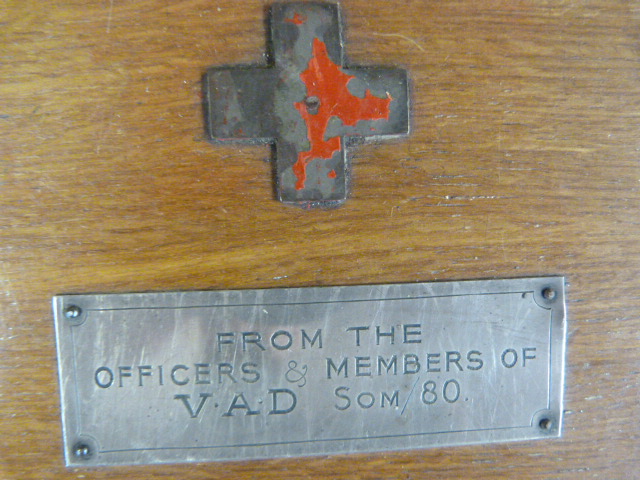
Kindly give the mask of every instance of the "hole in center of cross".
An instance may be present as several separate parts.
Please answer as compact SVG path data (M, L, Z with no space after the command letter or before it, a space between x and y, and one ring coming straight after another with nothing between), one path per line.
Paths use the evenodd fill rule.
M318 114L319 108L321 103L320 99L316 96L308 96L304 101L304 103L309 114L314 115Z

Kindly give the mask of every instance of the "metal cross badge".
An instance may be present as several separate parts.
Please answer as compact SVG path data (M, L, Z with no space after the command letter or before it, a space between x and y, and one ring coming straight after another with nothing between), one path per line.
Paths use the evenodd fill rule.
M271 39L270 56L274 64L264 67L216 67L208 70L205 79L207 132L213 143L275 144L276 193L280 201L306 208L329 208L341 205L347 199L350 179L349 145L365 139L404 135L409 133L409 104L407 71L395 68L345 67L340 12L338 4L307 2L303 3L277 3L270 8Z

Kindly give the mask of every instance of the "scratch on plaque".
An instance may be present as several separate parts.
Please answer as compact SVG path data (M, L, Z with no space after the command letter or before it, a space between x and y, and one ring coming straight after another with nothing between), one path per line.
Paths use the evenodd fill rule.
M392 33L387 34L377 33L372 34L375 36L386 37L397 37L405 40L411 43L417 47L420 51L425 52L425 49L415 40L405 35Z

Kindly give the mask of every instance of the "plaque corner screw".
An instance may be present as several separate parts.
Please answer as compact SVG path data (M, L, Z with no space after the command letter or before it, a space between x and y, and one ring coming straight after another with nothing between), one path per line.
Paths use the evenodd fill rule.
M79 306L75 305L69 305L71 306L67 306L64 310L64 314L65 318L69 320L74 320L79 318L82 314L82 310Z
M549 432L553 429L555 424L553 419L552 419L548 417L541 418L538 425L540 429L541 430L545 432Z
M550 301L554 301L557 297L557 291L552 287L545 287L542 291L542 295L545 300Z
M89 460L93 456L93 452L91 448L88 444L83 442L78 442L80 443L75 444L73 448L73 453L74 457L83 460Z

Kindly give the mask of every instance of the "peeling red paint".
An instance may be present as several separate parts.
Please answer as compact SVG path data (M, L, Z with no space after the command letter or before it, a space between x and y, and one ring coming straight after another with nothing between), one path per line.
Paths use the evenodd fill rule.
M294 18L286 19L285 18L285 22L292 23L296 25L301 25L307 22L307 17L298 13L295 13L293 17Z
M335 170L331 170L327 175L329 178L334 179L337 177L337 174Z
M293 165L293 171L297 178L296 189L301 191L305 186L307 165L314 159L331 159L335 153L341 151L341 137L331 137L325 141L325 136L331 117L338 117L346 126L355 126L359 121L368 120L389 119L391 97L388 93L386 98L380 98L373 95L368 89L363 99L351 94L346 86L355 77L345 74L329 57L325 43L316 37L313 42L313 55L306 70L300 76L307 89L307 97L317 97L320 101L318 110L316 114L309 113L305 102L298 102L294 104L306 123L310 147L309 151L299 153L297 162Z

